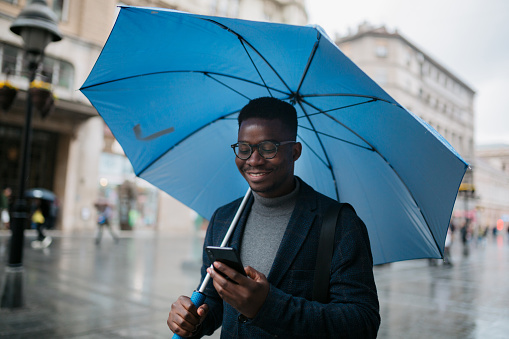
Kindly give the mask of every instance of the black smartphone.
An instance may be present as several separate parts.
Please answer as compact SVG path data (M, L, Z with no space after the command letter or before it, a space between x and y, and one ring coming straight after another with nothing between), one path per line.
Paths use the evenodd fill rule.
M225 247L207 246L206 251L208 257L211 262L212 263L216 261L223 263L228 266L245 276L246 276L242 262L241 264L240 256L234 248L229 247ZM218 271L217 272L224 276L225 275Z

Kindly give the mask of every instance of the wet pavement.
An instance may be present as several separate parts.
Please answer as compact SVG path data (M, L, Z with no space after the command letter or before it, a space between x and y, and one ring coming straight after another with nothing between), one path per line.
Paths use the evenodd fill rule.
M171 338L165 322L171 303L181 294L190 294L199 282L199 261L202 237L183 234L158 234L151 231L123 233L118 244L106 233L100 246L96 246L92 234L63 235L57 232L52 232L53 242L49 248L35 250L29 246L35 235L28 230L24 255L26 308L16 310L0 309L0 338ZM417 260L374 267L381 306L382 323L378 338L509 338L509 244L507 234L496 237L491 236L483 242L471 242L466 255L461 242L453 242L452 255L453 266L432 265L426 260ZM0 231L0 279L3 279L8 250L9 232ZM220 338L217 333L212 338Z

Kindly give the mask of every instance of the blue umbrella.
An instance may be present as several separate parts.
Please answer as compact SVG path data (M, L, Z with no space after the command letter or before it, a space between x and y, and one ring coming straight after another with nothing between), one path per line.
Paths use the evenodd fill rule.
M351 203L367 226L375 264L412 259L442 257L446 233L459 186L468 165L432 127L400 105L346 57L319 27L305 27L189 14L165 9L122 7L114 27L92 71L81 89L103 118L123 148L137 175L163 190L207 218L220 206L244 195L248 187L236 168L230 144L236 143L238 111L252 98L271 96L293 103L298 111L299 130L298 139L303 145L302 157L296 162L296 174L320 192L339 201Z

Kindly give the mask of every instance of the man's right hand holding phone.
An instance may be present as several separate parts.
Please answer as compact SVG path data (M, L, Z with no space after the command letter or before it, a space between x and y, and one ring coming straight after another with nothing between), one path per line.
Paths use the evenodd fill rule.
M247 277L221 262L215 261L213 264L214 269L208 268L207 271L213 280L213 284L216 290L222 299L233 307L242 314L248 318L254 318L264 303L270 289L270 285L265 275L249 266L244 267ZM226 275L229 279L225 278L222 274Z

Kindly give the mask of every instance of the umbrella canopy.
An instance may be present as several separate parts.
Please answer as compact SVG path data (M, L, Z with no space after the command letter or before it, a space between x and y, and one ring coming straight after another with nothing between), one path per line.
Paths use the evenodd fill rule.
M54 201L56 197L56 196L52 191L42 188L33 188L25 191L25 197L28 198L33 198L45 200L50 201Z
M319 27L305 27L189 14L165 9L122 7L110 36L89 76L81 89L102 116L121 145L133 166L135 173L208 218L216 208L243 195L248 187L235 165L233 152L229 146L237 141L237 114L250 99L270 95L294 104L298 113L298 141L303 144L302 156L296 163L296 174L320 192L334 199L352 204L367 226L375 263L442 256L445 237L456 195L467 165L448 143L430 126L400 105L347 58Z

